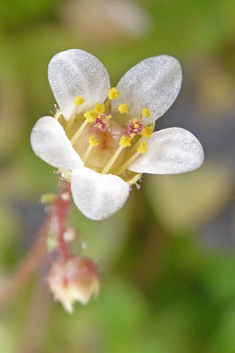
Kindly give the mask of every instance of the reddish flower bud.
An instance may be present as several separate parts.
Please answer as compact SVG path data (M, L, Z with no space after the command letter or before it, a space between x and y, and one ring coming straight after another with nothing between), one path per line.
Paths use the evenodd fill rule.
M58 261L54 263L48 276L48 281L50 288L54 295L55 299L60 300L63 305L68 312L73 312L73 305L75 301L79 301L83 304L85 304L90 300L92 296L96 297L98 293L99 289L99 276L97 266L91 259L79 256L74 256L68 259L63 259Z

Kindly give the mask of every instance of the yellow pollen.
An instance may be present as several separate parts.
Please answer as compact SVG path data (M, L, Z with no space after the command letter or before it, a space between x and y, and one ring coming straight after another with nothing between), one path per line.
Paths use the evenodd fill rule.
M98 139L97 141L94 137L95 136L90 136L89 139L89 144L93 147L99 145Z
M123 147L124 148L129 147L127 146L131 146L131 144L132 138L130 137L128 137L124 135L122 136L121 137L119 143L119 145Z
M79 96L75 97L75 98L73 103L78 106L82 105L84 102L85 101L84 98L80 97L82 96Z
M119 97L119 93L115 87L114 87L110 89L108 96L109 99L111 100L115 99Z
M147 126L141 131L141 135L146 138L150 138L153 132L153 127L151 126Z
M118 108L118 110L122 115L124 113L128 113L128 108L126 103L121 104Z
M93 110L89 110L91 111L87 111L84 115L84 116L87 120L89 123L95 122L95 121L97 117L97 113Z
M142 142L142 144L141 142L137 148L137 151L143 154L145 154L147 150L147 143L146 142Z
M142 117L150 117L151 115L149 109L148 110L145 106L145 108L143 108L142 113Z
M102 114L104 113L106 109L104 104L99 103L95 105L94 112L98 114Z

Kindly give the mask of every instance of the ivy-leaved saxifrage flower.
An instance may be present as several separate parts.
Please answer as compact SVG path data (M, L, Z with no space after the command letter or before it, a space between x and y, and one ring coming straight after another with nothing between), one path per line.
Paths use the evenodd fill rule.
M121 79L115 88L110 87L108 72L100 61L92 55L82 50L74 49L57 53L50 62L48 72L49 82L56 100L59 107L54 117L46 116L40 119L33 128L31 135L31 144L35 154L52 166L58 168L63 177L71 183L72 196L77 207L87 217L94 220L101 220L111 215L120 209L128 198L130 186L138 181L142 173L161 174L183 173L194 170L202 164L204 157L202 146L193 134L184 129L175 127L153 132L155 120L162 116L175 100L180 90L182 78L181 66L175 58L165 55L151 57L142 61L127 72Z

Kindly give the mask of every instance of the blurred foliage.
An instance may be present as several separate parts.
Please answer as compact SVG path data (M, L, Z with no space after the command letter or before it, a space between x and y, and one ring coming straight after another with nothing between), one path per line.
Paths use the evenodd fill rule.
M73 207L70 216L70 223L79 228L87 244L83 253L94 258L100 266L102 282L101 292L97 300L84 307L78 304L72 317L61 306L53 301L44 280L49 264L44 264L36 276L3 313L0 323L0 352L9 353L22 352L77 352L180 353L184 352L231 353L235 352L235 260L234 195L235 145L234 141L235 125L234 118L235 58L235 1L231 0L176 0L119 0L72 0L68 1L42 0L2 0L0 6L0 186L0 283L1 287L27 253L34 240L36 231L43 217L43 209L35 206L41 194L56 191L56 181L51 168L36 157L30 149L29 134L37 119L53 110L54 99L47 81L47 65L52 56L61 50L79 48L89 51L100 59L109 71L112 84L116 84L125 71L145 57L161 54L176 56L182 63L184 74L182 91L177 101L157 126L163 121L169 127L173 115L173 125L185 127L194 133L203 143L206 154L206 162L202 168L190 174L171 176L145 176L140 191L134 188L128 201L121 211L105 221L95 222L88 220ZM82 250L74 246L74 251Z

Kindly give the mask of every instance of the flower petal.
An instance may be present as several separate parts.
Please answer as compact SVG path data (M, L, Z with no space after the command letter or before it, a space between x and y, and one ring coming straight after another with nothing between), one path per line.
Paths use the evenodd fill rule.
M175 174L189 172L199 167L203 163L204 157L204 153L201 144L193 134L186 130L181 128L168 128L154 133L147 142L147 152L136 159L128 169L135 172L139 173L162 174Z
M108 92L110 88L109 76L107 70L99 60L94 56L82 50L76 49L70 49L56 54L50 61L48 69L48 79L55 98L66 120L69 120L75 108L74 102L75 96L80 96L86 100L79 108L78 112L82 112L91 109L98 102L102 103L107 97Z
M30 139L32 148L36 155L46 162L54 167L64 169L72 169L79 168L83 166L83 162L79 156L73 148L62 127L58 121L53 118L49 116L45 116L37 121L31 133Z
M129 195L129 185L117 176L110 174L107 175L98 173L93 170L84 167L80 169L72 171L71 188L74 201L79 210L87 217L93 220L101 220L108 217L117 211L122 207Z
M142 109L146 107L150 110L151 116L142 120L146 125L151 123L164 114L169 107L173 104L181 88L182 76L181 66L177 59L166 55L162 55L160 56L151 57L142 61L132 68L122 77L117 86L117 90L120 92L119 98L113 102L113 109L117 110L118 106L122 103L127 103L130 115L137 118L141 116Z

